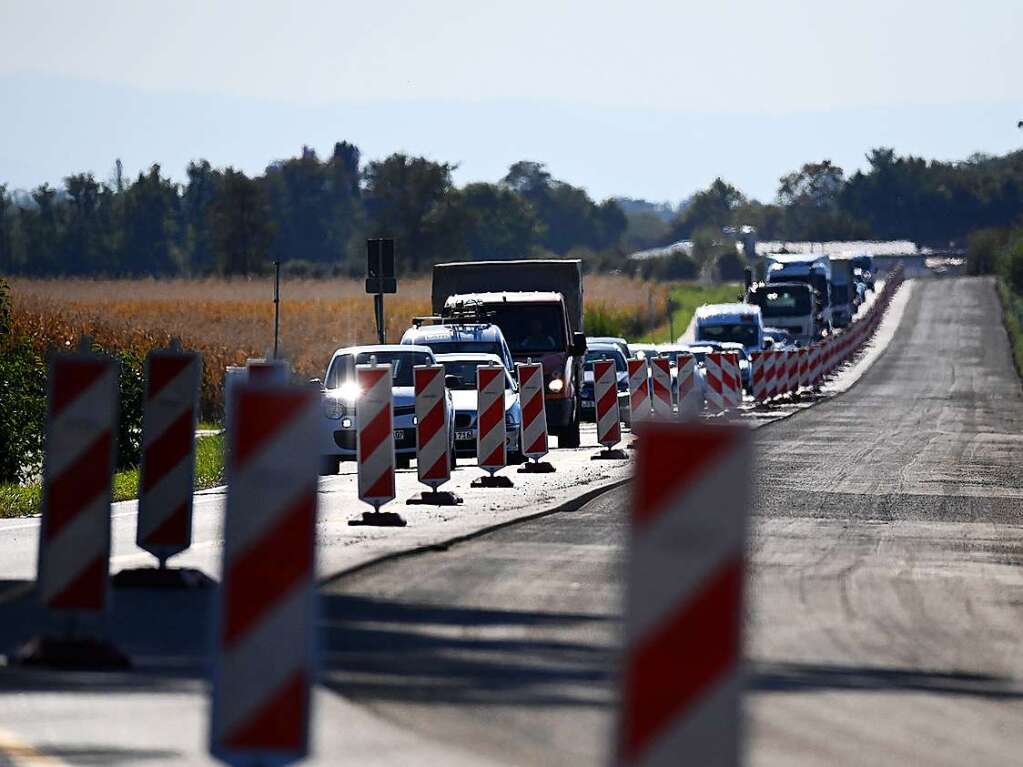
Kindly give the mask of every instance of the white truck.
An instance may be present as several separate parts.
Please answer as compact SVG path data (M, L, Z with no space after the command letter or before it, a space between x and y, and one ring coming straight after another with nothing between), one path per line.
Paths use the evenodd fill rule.
M830 333L833 327L832 302L832 274L830 257L822 254L771 254L767 256L768 261L765 281L767 285L787 283L799 283L806 284L813 288L815 301L814 310L815 337ZM802 332L794 324L790 327L772 322L772 326L777 326L795 335Z

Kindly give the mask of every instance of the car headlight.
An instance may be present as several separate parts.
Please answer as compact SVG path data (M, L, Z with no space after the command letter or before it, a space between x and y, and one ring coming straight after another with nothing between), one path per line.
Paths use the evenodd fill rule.
M555 373L553 378L549 381L548 385L548 389L552 392L556 393L562 391L564 388L564 382L559 374Z
M323 400L323 410L324 414L327 418L334 419L342 418L346 413L346 407L344 402L338 398L334 397L325 397Z

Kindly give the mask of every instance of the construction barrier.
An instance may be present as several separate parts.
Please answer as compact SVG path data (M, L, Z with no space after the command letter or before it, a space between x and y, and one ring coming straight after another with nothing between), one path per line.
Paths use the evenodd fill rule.
M356 365L357 384L361 393L357 405L357 451L358 499L374 507L374 511L395 498L395 448L393 422L392 368L389 364Z
M798 375L800 388L807 388L811 385L810 374L810 351L809 347L803 347L798 350Z
M627 363L628 367L630 402L630 422L634 424L651 419L650 374L649 361L645 357L641 359L629 359Z
M794 394L798 391L799 385L799 350L791 350L786 353L786 371L787 393Z
M199 389L201 377L201 358L197 353L172 349L151 351L146 358L146 374L138 512L137 545L157 557L162 568L168 558L187 549L191 543L195 456L195 431L198 420Z
M676 364L678 407L678 415L680 419L688 419L693 417L703 410L704 404L702 390L697 380L697 362L695 356L689 353L678 353L676 360Z
M597 434L598 443L609 449L621 442L620 417L617 395L617 378L614 360L595 360L593 364L595 407L596 409Z
M762 403L767 400L769 388L767 374L769 366L773 371L772 359L773 355L772 350L754 352L750 354L751 377L751 395L756 402Z
M674 418L673 400L670 367L670 361L668 357L658 356L650 359L652 379L652 397L653 413L655 420L670 420Z
M722 353L716 352L710 352L706 354L704 363L706 387L705 392L708 410L713 413L720 413L725 411L729 405L724 391L728 388L725 382L726 372L723 367Z
M782 352L779 350L772 349L764 352L764 360L765 370L764 374L765 388L765 399L771 399L780 395L780 362L782 358Z
M728 385L726 395L730 408L736 408L743 403L743 385L742 381L739 355L733 352L729 352L722 355L723 368L727 373L725 381Z
M749 429L707 424L656 424L639 434L626 567L625 648L615 762L619 767L675 767L683 763L708 767L733 767L741 762L742 712L742 637L746 531L751 497L752 450Z
M42 491L42 514L37 576L38 592L43 606L52 613L69 615L102 612L106 609L109 580L111 490L114 467L118 408L118 365L112 358L83 351L56 355L50 363L48 382L48 406Z
M810 386L815 388L820 385L822 374L822 344L816 341L810 344Z
M314 680L315 602L315 534L317 511L318 452L315 440L308 438L320 427L319 396L309 389L276 384L248 383L236 389L229 419L228 486L224 527L224 547L215 636L209 752L231 765L283 764L305 758L309 749L310 687Z
M288 366L283 360L275 359L248 359L246 363L246 380L253 383L261 383L286 384L288 379Z
M548 435L545 411L545 400L543 380L543 369L541 363L520 363L516 365L520 392L520 404L522 415L520 442L523 455L537 462L548 453Z
M450 440L444 365L433 365L415 366L413 370L416 421L417 471L418 480L434 491L450 480L451 473L450 458Z
M477 437L477 448L478 466L492 475L507 466L506 445L505 402L505 369L500 365L491 365L477 367L477 402L478 414Z

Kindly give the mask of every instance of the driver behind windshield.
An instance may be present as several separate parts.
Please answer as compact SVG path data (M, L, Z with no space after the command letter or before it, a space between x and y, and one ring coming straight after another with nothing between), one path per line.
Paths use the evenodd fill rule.
M537 318L532 318L529 323L529 332L521 341L519 347L523 350L552 349L556 347L556 342L554 338L545 332L541 320Z

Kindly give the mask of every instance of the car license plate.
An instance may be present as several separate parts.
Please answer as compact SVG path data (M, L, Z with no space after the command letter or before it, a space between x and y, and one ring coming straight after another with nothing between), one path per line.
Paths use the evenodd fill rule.
M396 442L400 442L404 441L405 437L405 431L402 429L397 429L393 431L393 438Z
M458 441L470 441L475 439L475 432L471 430L461 430L455 432L455 439Z
M582 403L582 407L591 408L595 406L594 400L583 400Z

